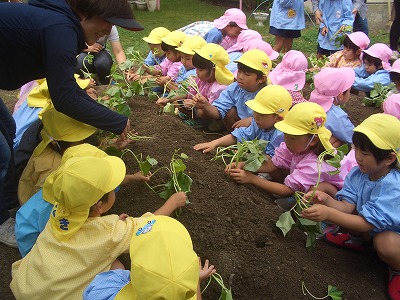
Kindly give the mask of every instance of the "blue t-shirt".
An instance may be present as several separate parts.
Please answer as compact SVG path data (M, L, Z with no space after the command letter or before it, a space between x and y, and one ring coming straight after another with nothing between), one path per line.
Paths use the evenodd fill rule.
M222 34L221 30L215 27L213 28L205 34L204 38L207 43L212 43L219 44L221 43L223 38L223 34Z
M326 112L327 116L327 120L325 126L326 128L330 130L333 135L342 141L351 144L352 142L352 138L354 126L351 122L346 112L342 110L339 106L332 105L332 107Z
M153 66L161 64L161 63L166 57L165 55L161 57L158 57L153 54L152 51L149 51L149 52L145 60L144 59L144 64L146 64L148 66Z
M196 76L196 69L186 70L186 69L183 65L179 70L179 71L175 80L176 83L180 83L182 81L186 79L190 76Z

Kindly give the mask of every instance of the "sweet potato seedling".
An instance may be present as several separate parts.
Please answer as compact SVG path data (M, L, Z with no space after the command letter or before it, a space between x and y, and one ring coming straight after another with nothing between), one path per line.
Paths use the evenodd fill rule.
M294 227L297 227L305 232L307 236L306 243L306 248L309 250L314 250L316 243L316 235L322 232L321 231L320 222L315 222L301 217L301 212L312 205L310 202L320 182L321 172L321 166L323 161L334 167L336 170L328 173L332 175L339 173L340 163L348 149L347 145L343 145L337 149L327 150L321 153L318 158L318 176L316 184L314 186L312 195L307 200L305 197L305 193L297 191L294 193L294 197L296 204L288 211L281 214L275 225L280 228L284 236ZM327 155L332 157L330 159L324 160ZM296 220L292 217L296 217Z
M380 106L386 99L389 92L396 90L396 86L392 81L389 85L385 86L384 87L381 83L375 82L374 83L374 89L369 93L369 97L364 97L363 101L362 99L362 104L365 106L371 106L380 107Z
M215 273L210 276L206 286L201 292L202 295L205 292L212 280L213 279L220 285L221 289L221 293L219 298L217 299L220 300L233 300L233 297L231 287L231 282L234 274L231 275L230 280L230 284L229 282L230 287L228 289L225 285L223 279L221 275L217 273Z
M317 297L312 294L306 287L304 281L302 283L302 289L303 295L309 295L313 298L319 300L327 299L329 298L333 300L342 300L342 297L343 291L338 290L337 287L330 285L328 285L328 288L327 295L326 295L322 297Z

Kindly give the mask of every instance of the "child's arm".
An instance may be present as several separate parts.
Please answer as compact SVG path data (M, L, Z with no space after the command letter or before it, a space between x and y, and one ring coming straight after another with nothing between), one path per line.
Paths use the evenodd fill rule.
M208 99L207 101L203 101L204 99L199 100L201 101L197 101L196 105L197 111L198 116L201 118L215 119L216 120L221 118L220 114L217 108L208 102Z
M197 151L203 150L202 153L207 153L215 149L220 146L226 147L227 146L235 144L237 141L235 137L231 134L229 134L217 139L216 139L210 142L205 143L201 143L194 146L193 149Z
M179 207L183 207L186 203L187 199L186 193L182 192L178 192L174 194L161 206L161 207L154 212L154 215L163 215L168 216Z
M369 92L374 89L374 83L377 82L381 83L384 86L389 84L390 83L390 79L389 74L387 71L376 71L378 72L372 74L365 78L356 77L352 87L355 89L366 92Z
M199 276L199 282L198 284L196 296L197 296L197 300L201 300L202 298L201 294L201 290L200 286L201 282L202 282L213 274L216 273L216 269L215 269L214 265L209 265L209 261L207 258L205 261L204 266L202 266L200 256L199 258L199 265L200 269Z
M124 179L121 184L125 184L128 183L141 181L145 182L150 180L150 178L151 174L150 174L146 176L144 175L143 175L140 171L133 174L126 174Z
M233 130L234 129L242 127L246 127L250 126L252 118L253 117L249 117L247 118L246 118L236 121L232 126Z

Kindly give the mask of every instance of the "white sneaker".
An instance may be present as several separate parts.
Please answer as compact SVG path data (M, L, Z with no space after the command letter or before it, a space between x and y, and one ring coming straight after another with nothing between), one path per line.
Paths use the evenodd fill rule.
M4 223L0 225L0 243L6 244L6 245L14 248L18 248L18 245L15 236L15 219L11 218L8 218Z

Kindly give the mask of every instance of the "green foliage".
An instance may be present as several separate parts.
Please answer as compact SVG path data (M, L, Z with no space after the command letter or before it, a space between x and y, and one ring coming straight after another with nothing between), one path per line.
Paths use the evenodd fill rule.
M238 143L227 147L218 147L215 155L212 160L222 159L225 165L234 163L245 162L244 169L251 172L256 172L260 168L262 164L265 160L265 149L268 141L263 140L255 139L251 141L242 140L244 141ZM230 159L227 163L226 159Z
M320 69L324 67L327 62L329 61L329 57L323 56L321 58L317 58L316 54L314 53L308 56L309 67L310 67L306 74L306 80L309 84L310 82L310 87L313 91L314 87L314 78L316 74L320 72Z
M217 273L215 273L210 276L206 286L202 291L201 294L203 294L208 287L211 282L212 278L213 279L220 285L221 289L221 293L219 298L217 299L220 300L233 300L233 297L231 287L227 288L224 283L221 275Z
M312 294L307 288L305 285L304 280L302 283L302 291L303 295L309 295L313 298L318 300L319 299L325 299L329 297L333 300L342 300L342 297L343 291L340 291L337 287L330 285L328 285L327 293L328 294L322 297L317 297Z
M310 199L312 199L320 181L321 171L321 163L324 161L336 169L336 170L327 173L331 175L337 174L341 165L340 163L346 153L348 153L348 149L347 145L343 145L335 150L327 150L320 154L318 158L318 177L315 185L313 194L307 199L305 197L305 193L296 191L294 194L294 198L296 203L290 210L281 214L275 225L280 228L284 236L293 228L296 227L307 233L306 248L309 250L314 250L316 243L316 235L321 233L320 223L309 220L301 217L301 211L308 208L311 206ZM327 155L332 157L328 159L324 159Z
M351 33L353 29L352 25L346 25L342 27L337 31L337 32L333 34L331 38L330 37L329 41L335 40L334 41L336 47L341 47L339 46L343 45L344 38L346 33Z
M387 94L391 91L396 90L396 86L392 81L389 85L385 86L384 86L380 83L375 82L374 85L374 89L370 91L370 96L366 97L362 100L362 104L365 106L373 106L378 107L386 100L387 96Z

